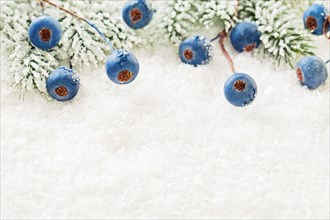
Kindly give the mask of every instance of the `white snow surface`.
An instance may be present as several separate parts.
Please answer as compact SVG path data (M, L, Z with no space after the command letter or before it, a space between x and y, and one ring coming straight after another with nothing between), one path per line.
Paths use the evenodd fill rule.
M223 93L223 85L230 72L229 64L220 52L219 46L215 44L213 60L207 65L196 68L181 63L174 49L166 48L134 51L140 62L140 73L135 81L128 85L115 85L107 78L104 66L79 71L82 85L77 97L71 102L63 103L47 100L36 93L27 94L22 101L16 92L8 84L8 62L5 53L1 56L1 217L5 219L50 219L171 218L214 218L231 219L236 218L289 219L329 219L329 77L325 85L314 91L300 86L294 71L289 68L277 68L268 60L260 60L246 53L238 54L230 50L238 72L249 73L258 84L258 96L252 104L244 108L236 108L227 102ZM317 55L325 60L329 58L329 43L322 37L314 37Z

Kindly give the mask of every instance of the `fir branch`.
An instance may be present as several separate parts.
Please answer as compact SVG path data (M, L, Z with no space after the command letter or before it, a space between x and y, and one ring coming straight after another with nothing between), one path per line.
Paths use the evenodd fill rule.
M164 31L164 35L165 39L169 41L176 46L189 35L189 32L199 27L198 22L201 15L200 11L202 3L201 0L192 1L178 0L170 1L168 7L167 11L167 15L164 20L160 26L162 31Z
M256 16L255 15L256 4L257 0L240 0L239 2L238 13L239 19L242 20L244 19L246 21L253 21L257 20Z
M213 26L218 26L216 27L220 30L218 31L224 30L227 32L234 26L237 21L237 18L235 14L236 13L236 9L237 1L233 0L212 0L208 1L203 1L202 4L201 17L199 20L203 26L207 28L207 29Z
M45 13L57 18L60 22L63 34L59 45L50 51L43 51L36 48L29 42L28 35L28 28L33 19L38 18L41 14L41 8L35 1L31 1L19 3L16 1L9 1L1 3L2 11L0 18L1 39L3 47L2 48L8 52L12 62L9 70L12 75L13 84L19 88L22 94L27 91L37 89L40 93L47 94L45 81L49 74L62 63L70 61L75 69L81 70L84 65L104 63L107 57L110 53L110 49L96 32L86 24L56 9L49 7L45 7ZM81 1L72 1L62 0L61 4L65 7L82 15L97 25L113 43L116 48L130 48L134 45L144 45L146 41L139 37L134 31L126 27L118 13L119 9L113 6L113 2L102 1L98 0L98 4L89 0ZM111 9L106 11L103 9Z
M301 17L303 13L309 6L313 4L313 0L291 0L287 1L283 0L283 4L286 4L289 8L293 8L298 9L299 13L299 16L301 13Z
M296 19L297 12L288 4L281 0L271 0L265 1L249 0L241 1L239 13L241 20L247 20L255 22L258 26L259 30L261 33L262 48L265 54L277 61L279 65L283 61L292 67L292 59L299 55L308 55L313 53L311 49L313 48L310 44L310 37L307 31L304 29L300 19Z
M17 87L21 94L23 94L27 91L32 91L35 87L39 92L47 94L45 81L51 71L59 65L56 58L57 52L53 50L45 54L44 51L37 49L29 43L27 29L32 17L36 17L36 13L33 7L30 3L22 4L18 8L12 0L11 2L6 2L6 4L2 4L1 25L1 33L2 45L5 45L5 49L9 52L9 58L11 61L9 71L12 75L10 83Z
M67 51L61 57L61 59L69 59L71 62L74 68L80 69L85 65L93 64L95 66L106 61L107 56L111 53L110 49L96 31L83 22L65 14L63 14L61 19L59 19L64 33L61 41L62 43L63 51ZM114 15L115 10L112 6L112 2L103 1L97 4L92 4L87 1L75 1L64 4L64 7L78 13L89 20L102 30L107 38L110 40L115 48L131 48L135 45L142 44L141 41L139 42L134 31L126 27L124 23L118 17ZM113 11L104 11L104 8L113 8Z

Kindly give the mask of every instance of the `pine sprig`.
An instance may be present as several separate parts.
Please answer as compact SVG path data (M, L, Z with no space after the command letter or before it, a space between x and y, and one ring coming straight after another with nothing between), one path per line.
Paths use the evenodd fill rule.
M27 91L32 91L35 87L42 93L46 94L46 80L50 72L60 65L59 64L56 58L56 53L52 52L48 53L44 53L40 50L34 50L33 46L25 42L20 43L22 44L17 44L16 48L13 52L9 57L12 62L9 70L12 74L13 82L21 92L21 94Z
M109 47L104 42L97 32L86 24L66 14L62 14L63 18L59 19L64 33L61 41L62 43L63 51L66 51L61 58L70 60L74 68L79 69L86 65L93 64L96 66L101 63L104 63L107 57L111 52ZM74 11L91 21L104 32L105 36L110 40L115 48L124 48L128 49L142 44L143 41L139 41L134 32L125 26L125 24L114 14L116 10L110 11L104 11L104 8L111 8L113 3L106 1L100 2L97 4L92 4L86 1L72 1L72 2L64 4L64 7L68 8L72 11ZM92 11L95 13L90 13Z
M168 3L168 11L167 15L164 20L161 24L161 28L165 33L164 35L167 40L176 46L189 35L192 31L202 27L208 28L215 27L219 29L219 33L223 28L227 31L234 26L237 19L235 16L236 1L228 0L201 0L191 1L179 0L175 0Z
M238 12L239 18L240 20L245 19L246 21L257 20L257 19L255 15L256 3L258 2L255 0L242 0L240 1L239 2Z
M3 4L2 7L1 21L2 45L4 45L4 49L9 52L9 59L11 62L9 70L12 75L10 83L17 87L21 94L23 94L27 91L32 91L35 87L42 93L46 93L46 86L45 81L51 71L59 65L59 64L56 58L58 52L54 51L50 51L45 53L31 45L28 39L28 35L27 30L29 22L34 17L36 12L34 12L33 7L30 3L23 4L19 7L15 6L15 2L8 2L7 4ZM24 14L22 13L24 9Z
M168 7L167 11L167 15L164 19L160 26L164 33L164 38L176 46L185 38L189 36L189 32L199 27L199 18L201 15L200 11L202 3L201 0L192 1L178 0L170 1Z
M227 32L234 26L237 21L236 13L236 9L237 1L233 1L227 0L229 1L219 0L211 0L209 1L203 1L201 7L201 17L199 20L203 26L207 28L207 29L211 27L215 27L219 29L219 32L223 29Z

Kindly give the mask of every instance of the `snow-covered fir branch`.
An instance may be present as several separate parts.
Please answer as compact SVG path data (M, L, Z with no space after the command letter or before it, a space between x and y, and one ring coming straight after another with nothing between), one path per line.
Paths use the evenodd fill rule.
M59 19L63 30L63 37L61 41L62 43L63 49L67 53L63 53L61 57L63 59L69 59L74 67L79 69L85 65L93 64L96 66L100 63L104 63L107 57L111 53L110 49L97 32L86 23L80 21L67 14L63 13L61 19ZM127 27L125 25L122 21L120 16L118 16L118 9L113 7L113 3L108 1L101 1L95 5L87 1L84 2L80 1L73 1L64 3L64 7L76 12L94 23L97 27L103 31L105 35L112 43L115 48L125 48L127 49L143 44L143 40L140 40L135 32ZM106 8L111 8L111 10L103 10ZM48 10L55 10L51 8Z
M283 61L291 65L292 67L292 59L299 55L313 54L311 50L313 48L310 44L310 38L308 33L304 28L301 22L301 19L297 19L297 13L296 9L292 8L292 4L282 0L270 0L266 1L250 0L240 1L240 7L239 16L241 20L247 20L255 22L258 26L261 33L262 48L265 54L276 60L279 64Z
M167 15L161 23L160 26L160 31L164 30L164 37L165 41L168 41L177 46L185 38L189 36L189 32L199 27L198 20L201 14L200 9L202 2L201 0L191 1L179 0L169 1L167 11Z
M167 9L168 12L162 22L160 26L164 34L165 39L177 46L184 39L189 36L190 32L199 28L202 27L208 28L215 27L219 29L219 33L223 28L227 31L232 28L236 21L235 10L237 2L230 0L198 0L194 1L178 0L169 1Z
M43 51L33 46L28 39L28 28L33 19L38 18L41 14L41 7L32 0L19 2L13 1L1 2L2 11L0 19L1 38L3 47L9 54L10 59L12 60L9 71L11 72L14 85L20 89L22 94L35 88L43 94L47 94L45 82L50 73L64 62L66 63L70 62L75 69L80 69L85 65L104 63L107 57L110 53L110 48L105 44L103 39L90 27L85 23L80 21L68 14L46 5L45 10L45 14L57 18L61 25L63 33L62 38L58 46L49 51ZM125 26L121 19L119 7L114 7L113 2L96 0L97 2L88 0L80 1L72 1L62 0L59 4L85 17L98 26L111 41L115 48L124 48L128 49L140 45L146 44L148 38L140 38L137 33Z
M0 25L2 37L1 37L3 48L9 52L9 59L11 62L9 70L12 74L11 83L20 90L20 94L24 94L26 91L30 91L36 88L42 93L46 94L46 86L45 81L51 71L59 65L57 54L59 53L55 50L52 50L46 53L43 51L35 48L28 40L28 26L31 21L40 11L35 11L32 4L26 2L24 3L18 4L14 2L6 2L6 4L2 4Z
M227 0L212 0L208 1L202 1L202 4L200 8L202 9L200 13L201 14L201 18L199 20L204 27L208 28L215 27L219 28L220 32L222 28L223 29L227 32L234 26L237 21L236 13L237 1Z

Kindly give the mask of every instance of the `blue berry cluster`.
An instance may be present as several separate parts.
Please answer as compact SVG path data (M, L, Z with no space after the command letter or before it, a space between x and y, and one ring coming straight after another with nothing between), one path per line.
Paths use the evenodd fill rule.
M229 103L235 106L239 107L243 107L254 101L257 93L257 86L255 82L252 77L244 73L235 73L227 79L224 85L224 92L225 96ZM211 58L211 53L212 49L211 42L207 40L204 36L198 36L198 35L186 39L180 44L179 49L179 56L182 62L188 64L195 66L201 65L205 64L209 62ZM261 43L260 38L261 34L258 30L258 27L254 23L248 22L241 22L236 25L230 34L230 38L233 48L239 52L249 52L258 47Z
M106 63L106 72L111 81L118 84L127 84L132 82L137 76L139 72L139 63L136 57L132 53L122 49L114 50L111 44L101 31L92 23L85 19L80 17L70 11L70 14L84 21L98 32L101 36L111 48L113 52L109 56ZM58 21L50 16L42 15L32 22L29 27L29 39L32 44L39 49L47 51L55 47L60 42L62 35L61 27ZM77 94L79 90L79 79L71 68L63 67L64 66L58 68L50 74L46 81L46 86L49 96L58 101L67 101L73 99ZM151 21L153 14L150 6L146 0L128 1L123 10L123 17L128 26L135 29L143 28L145 26ZM58 6L55 6L62 10L68 12L68 10ZM56 5L52 3L50 4L54 6Z
M237 107L242 107L247 105L254 101L257 93L257 85L252 77L244 73L235 73L227 79L224 85L224 94L228 102ZM297 76L301 84L306 86L310 89L316 89L326 81L328 75L325 63L320 58L313 56L305 56L296 65L296 70ZM205 37L199 36L193 36L183 41L179 47L179 56L182 62L197 67L198 65L205 64L210 60L210 54L211 44L207 41ZM250 52L259 46L261 42L260 38L261 35L256 24L249 22L240 22L230 31L230 41L234 49L239 52ZM319 35L323 33L323 25L325 21L327 12L323 5L314 4L305 11L303 18L305 26L311 30L313 34Z
M122 49L116 49L109 55L105 66L107 75L112 82L119 84L128 84L135 80L139 72L139 63L136 57L129 51ZM33 21L29 27L28 31L30 42L39 49L47 51L55 47L60 42L62 35L61 26L57 20L47 15L42 15ZM232 64L232 69L234 74L227 79L224 85L224 94L229 103L238 107L242 107L247 105L254 101L257 93L257 85L253 78L247 74L235 72ZM49 76L46 82L46 87L50 96L56 100L61 101L66 101L70 100L76 96L79 90L79 79L71 68L61 66L52 72ZM179 45L179 56L183 63L195 66L206 64L211 60L211 53L212 49L211 42L203 36L197 35L186 39ZM321 85L326 81L328 75L325 63L319 58L315 56L305 56L296 65L296 74L301 84L306 86L310 89L315 89ZM261 44L261 34L258 30L257 25L251 22L240 22L230 31L230 41L234 49L239 52L251 52ZM149 24L153 16L153 11L147 0L133 0L126 3L122 11L122 16L125 23L131 28L136 29L140 29ZM303 21L306 28L310 29L313 34L320 35L325 31L330 29L328 19L327 11L323 5L319 4L312 4L305 12L303 16ZM93 24L82 18L78 17L86 22L98 32L109 45L112 48L111 44L100 30ZM223 50L230 59L228 54L225 50L223 44L223 36L219 33L220 41Z

